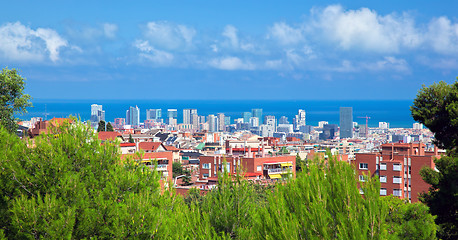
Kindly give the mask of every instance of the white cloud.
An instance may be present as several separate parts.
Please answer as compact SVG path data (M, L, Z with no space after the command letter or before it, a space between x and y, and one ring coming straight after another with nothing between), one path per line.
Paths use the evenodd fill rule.
M414 48L419 46L422 42L422 36L415 27L413 19L409 15L405 14L399 17L393 14L382 16L367 8L362 8L358 10L350 10L346 11L339 5L331 5L321 11L317 10L312 10L312 15L314 19L312 30L316 31L330 41L338 44L338 46L345 50L356 49L383 53L390 52L394 53L399 52L401 48Z
M373 63L366 63L362 64L362 67L369 70L373 71L377 71L392 70L400 72L409 72L409 66L406 60L402 59L400 59L390 56L388 56L383 58L383 60L380 60Z
M434 19L429 23L427 37L432 48L436 51L443 54L456 54L458 51L458 24L456 23L452 24L450 20L446 17L441 17Z
M232 47L234 48L238 48L239 44L239 42L237 34L238 30L234 26L230 25L227 25L224 30L222 34L224 36L228 38Z
M105 37L110 38L112 39L116 37L116 34L118 30L118 26L115 24L110 23L107 23L103 24L103 30Z
M68 47L68 42L64 39L54 30L47 28L38 28L35 30L23 25L19 22L15 23L7 23L1 26L0 27L0 54L2 54L4 58L17 61L41 61L48 56L51 61L55 62L59 60L59 50L63 47Z
M154 63L161 65L168 65L172 63L174 59L174 58L173 54L169 53L168 52L159 50L150 45L151 44L147 41L137 40L134 44L134 45L137 49L141 51L140 56Z
M160 48L164 48L170 50L182 50L191 47L193 43L193 38L195 37L196 33L195 29L193 28L164 21L160 21L158 22L151 22L147 23L143 33L145 37L150 43L156 47Z
M276 23L271 27L269 29L267 37L270 39L271 38L277 40L280 44L284 45L288 45L297 44L303 41L304 37L301 29L297 28L294 28L283 22L279 22L281 23Z
M243 61L237 57L222 57L224 58L212 59L209 63L209 65L215 68L225 70L254 70L255 68L254 64L251 64L253 63L247 61Z

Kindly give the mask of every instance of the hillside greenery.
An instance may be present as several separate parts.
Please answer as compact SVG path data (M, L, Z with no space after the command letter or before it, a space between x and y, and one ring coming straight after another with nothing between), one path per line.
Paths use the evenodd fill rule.
M294 179L265 186L254 184L238 176L220 175L219 186L203 197L194 189L186 199L176 194L162 183L158 174L130 159L121 160L117 146L107 143L102 145L89 126L73 120L73 124L65 123L47 134L39 136L32 141L21 140L0 126L0 237L12 239L87 239L91 238L106 239L118 238L127 239L322 239L433 239L436 231L434 219L424 204L411 204L394 200L388 201L379 197L379 180L368 177L366 182L358 183L354 168L349 164L330 158L326 162L318 159L308 162Z

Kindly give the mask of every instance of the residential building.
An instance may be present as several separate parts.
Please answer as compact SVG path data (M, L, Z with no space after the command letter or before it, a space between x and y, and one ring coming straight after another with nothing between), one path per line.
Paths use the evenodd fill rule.
M251 117L249 121L251 127L259 127L259 118L255 117Z
M126 123L126 119L124 118L115 118L114 121L114 127L119 128L123 128L123 127Z
M356 153L356 158L354 162L360 181L365 181L365 176L378 177L381 183L380 196L393 195L403 199L406 199L412 202L418 202L419 193L428 191L430 186L423 180L419 173L423 167L435 169L434 158L440 158L436 147L434 151L426 151L424 143L390 143L381 145L382 151L375 153Z
M105 112L102 108L102 105L92 104L91 107L91 119L90 117L91 123L91 127L97 128L100 121L105 121Z
M413 126L414 131L415 130L419 130L423 129L423 124L419 123L414 123Z
M168 109L167 112L167 123L171 125L177 125L177 120L176 122L177 116L177 109Z
M225 130L225 125L226 127L225 121L225 117L224 113L218 113L217 117L218 125L218 131L224 132Z
M353 118L352 107L340 107L340 137L341 139L346 138L353 138Z
M379 122L379 128L382 129L389 129L389 123L385 122Z
M207 119L208 121L207 120L209 127L208 125L209 131L210 132L217 132L218 130L218 124L217 117L215 115L211 114L212 115L208 115Z
M278 122L278 124L289 124L288 118L285 116L281 116Z

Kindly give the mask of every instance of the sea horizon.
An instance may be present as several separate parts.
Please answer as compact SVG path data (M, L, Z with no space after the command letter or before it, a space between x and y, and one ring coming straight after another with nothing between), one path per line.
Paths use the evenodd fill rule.
M327 121L331 124L339 124L339 113L340 107L353 107L353 121L357 122L361 125L365 125L365 119L360 117L370 116L369 127L377 127L379 122L388 122L392 128L411 128L414 121L410 114L410 110L413 100L331 100L289 100L285 99L279 100L264 100L260 99L256 100L245 99L232 100L220 99L202 100L190 99L186 100L178 99L68 99L49 99L37 98L32 100L33 107L28 108L28 113L15 116L21 119L28 120L32 117L41 117L44 119L50 119L54 117L67 117L71 115L78 117L83 121L90 120L90 104L97 104L102 105L105 111L106 121L113 122L115 118L125 118L125 113L129 106L138 106L140 109L140 119L142 123L146 118L146 109L162 109L162 118L165 118L166 113L169 108L178 110L178 123L182 122L182 110L186 108L192 108L197 109L199 115L207 116L211 114L223 113L227 116L231 116L231 123L237 118L241 118L243 112L250 112L254 108L263 108L263 116L269 115L273 115L278 119L282 116L288 117L288 121L292 123L294 117L297 113L299 109L304 109L307 114L307 125L318 125L318 121Z

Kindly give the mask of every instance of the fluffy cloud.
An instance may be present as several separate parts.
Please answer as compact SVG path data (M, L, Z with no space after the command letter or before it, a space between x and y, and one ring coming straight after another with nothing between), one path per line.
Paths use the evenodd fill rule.
M222 57L224 58L213 59L208 63L212 67L223 70L254 70L256 66L252 63L247 61L242 61L240 58L236 57Z
M168 65L172 63L174 59L174 58L173 54L169 53L168 52L159 50L150 45L151 44L147 41L138 40L134 43L134 47L141 51L140 52L139 56L152 62L159 65Z
M301 29L297 28L294 28L283 22L279 22L281 23L276 23L271 27L269 28L267 37L273 39L277 40L280 44L285 45L297 44L303 41L304 39L303 33Z
M55 62L59 60L59 50L64 47L68 47L68 42L64 39L54 30L47 28L38 28L35 30L23 25L19 22L15 23L7 23L1 26L0 27L0 53L4 58L16 61L41 61L47 58L48 56L51 61Z
M151 22L147 23L144 29L143 34L146 40L147 40L153 45L158 48L162 48L170 50L179 50L188 48L192 46L193 42L193 38L195 37L196 33L195 29L193 28L164 21L160 21L158 22Z
M429 24L428 29L427 38L433 49L438 52L444 54L456 54L458 51L458 24L456 23L452 24L448 18L444 17L440 17L432 20Z
M339 5L331 5L320 11L316 9L312 11L313 23L313 31L317 31L321 35L327 40L337 44L341 48L345 50L357 49L376 52L387 53L395 53L399 52L401 48L417 48L422 42L422 36L415 27L413 19L406 14L399 16L392 14L384 16L378 15L376 12L366 8L362 8L358 10L350 10L346 11Z

